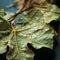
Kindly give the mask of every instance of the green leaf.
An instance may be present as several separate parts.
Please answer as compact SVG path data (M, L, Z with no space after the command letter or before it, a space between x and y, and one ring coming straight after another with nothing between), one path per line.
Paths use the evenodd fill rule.
M7 50L8 45L11 49L13 49L13 45L11 39L13 35L11 34L9 35L8 33L5 37L3 34L3 38L0 38L0 54L2 54L6 52Z
M23 12L20 16L20 22L17 23L15 27L16 32L14 33L12 39L11 40L13 44L14 42L13 46L14 44L14 48L9 50L8 54L7 55L7 59L9 60L13 60L11 59L16 60L33 60L34 55L33 51L30 50L27 46L28 42L29 43L36 49L43 48L41 47L46 47L52 49L53 49L53 40L54 42L53 37L55 32L53 28L49 25L50 22L59 18L60 17L58 13L58 15L54 12L49 11L49 8L48 10L47 8L48 11L46 12L44 8L39 8L37 9L32 9L30 13L28 14L27 12ZM47 15L47 17L45 16L46 13L49 13L49 15ZM43 14L44 11L45 13L45 14ZM48 17L49 17L49 19L47 18Z
M0 17L0 31L3 31L1 30L5 31L9 29L10 27L10 23L1 16Z
M52 49L53 49L53 42L54 42L53 38L55 34L55 29L54 31L53 27L50 26L49 23L54 20L57 20L60 16L60 12L56 12L60 9L58 8L53 8L54 5L50 5L50 4L45 8L35 8L31 9L30 13L27 12L29 11L26 11L21 14L20 15L19 23L18 21L15 26L11 26L9 22L4 19L2 18L4 17L0 17L0 23L1 21L0 25L1 29L0 27L0 31L5 31L5 33L3 34L7 33L8 30L10 32L5 36L3 35L2 39L1 37L0 40L0 44L1 42L0 47L0 54L1 54L7 51L7 45L9 48L9 50L6 56L7 58L7 60L33 60L34 54L34 52L27 47L28 42L29 43L36 49L43 48L41 47L46 47Z
M11 26L9 22L5 20L1 15L0 18L0 54L2 54L6 52L7 50L7 46L9 39L7 39L8 35L10 34L10 30ZM6 45L6 43L7 43L7 44Z
M0 38L2 38L8 35L10 31L11 26L10 23L1 16L0 17Z

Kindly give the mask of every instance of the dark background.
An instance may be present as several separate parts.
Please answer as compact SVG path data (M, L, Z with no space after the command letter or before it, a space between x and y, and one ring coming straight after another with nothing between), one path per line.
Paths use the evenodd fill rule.
M35 60L37 60L37 58L40 58L38 60L45 60L45 58L48 58L48 55L50 56L48 60L53 60L53 59L49 59L54 57L54 60L60 60L60 22L58 22L57 23L54 20L53 23L51 22L51 25L54 25L54 29L56 29L56 31L58 32L58 36L55 43L54 43L54 50L50 50L50 49L45 48L44 47L40 49L36 50L36 52L35 52ZM8 6L12 2L12 0L0 0L0 7L3 7L5 9L5 11L14 12L15 13L17 9L16 9L16 7L13 7L9 9L5 7ZM54 0L54 4L56 4L58 7L60 7L60 0ZM2 54L2 55L0 55L0 60L6 60L5 55L6 53ZM49 54L46 54L46 52L51 52ZM53 51L55 52L55 56L54 54ZM30 47L30 45L27 46ZM41 53L40 55L39 53ZM46 55L44 55L45 53ZM33 47L32 48L33 49ZM53 56L51 57L51 56ZM44 57L46 57L44 58ZM60 20L60 19L59 19ZM30 48L31 49L31 48ZM43 55L44 55L44 56ZM54 55L54 56L53 55ZM47 60L47 59L46 59Z

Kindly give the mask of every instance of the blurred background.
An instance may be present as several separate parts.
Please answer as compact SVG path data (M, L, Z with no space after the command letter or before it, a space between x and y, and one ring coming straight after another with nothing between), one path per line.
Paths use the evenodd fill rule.
M60 60L60 23L59 21L56 25L55 23L55 27L58 33L57 41L57 45L54 47L55 55L55 60ZM9 9L7 7L10 3L11 5L11 2L15 1L13 0L0 0L0 7L4 8L6 10L4 11L13 12L15 13L17 9L16 7L13 7ZM60 6L60 0L54 0L54 4L56 4L59 8Z
M4 8L5 10L6 11L11 12L15 12L16 11L16 7L13 7L9 9L6 7L14 1L15 0L0 0L0 7Z

